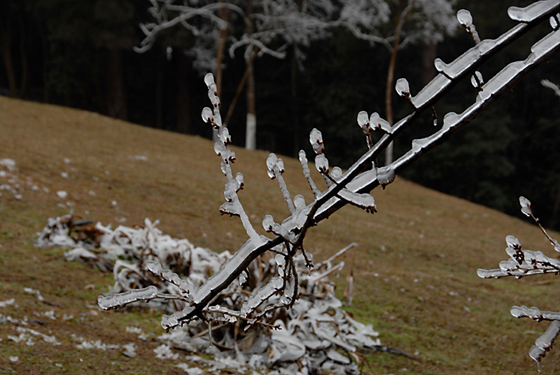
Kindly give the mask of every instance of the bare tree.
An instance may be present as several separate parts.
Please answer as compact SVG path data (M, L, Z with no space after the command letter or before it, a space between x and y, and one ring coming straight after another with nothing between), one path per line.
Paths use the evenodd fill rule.
M284 259L277 278L272 278L269 283L256 290L247 291L251 296L248 302L237 311L223 310L233 319L264 319L262 315L256 315L254 307L278 294L297 297L297 291L291 287L298 276L293 261L295 255L301 252L309 268L313 265L312 257L304 250L304 239L309 230L347 204L354 205L372 213L377 211L374 199L370 192L378 186L387 187L398 173L464 126L529 73L548 60L560 49L560 32L557 27L544 36L533 36L537 39L525 60L513 61L484 83L476 69L499 51L517 41L520 37L560 12L560 3L556 0L537 2L525 8L510 7L508 14L518 24L495 39L481 41L450 63L436 59L435 64L438 74L414 96L405 78L397 79L396 92L412 106L412 112L393 125L380 118L376 112L370 115L362 110L356 120L366 136L367 151L344 173L339 167L329 165L321 133L317 128L311 131L309 140L315 155L315 166L323 177L326 187L320 188L311 177L306 152L300 150L299 157L303 172L314 195L314 201L308 204L301 195L292 196L282 176L284 165L281 159L272 153L266 161L268 177L277 181L289 211L289 217L277 222L270 214L264 217L262 224L264 231L273 235L262 235L253 227L238 195L245 185L243 174L232 171L236 153L227 146L231 140L228 130L221 120L221 106L216 84L211 73L205 76L211 106L203 109L202 118L218 132L218 140L213 148L220 158L222 170L226 178L224 196L226 201L220 208L221 213L239 217L249 238L216 274L199 287L181 284L180 278L157 271L156 275L181 287L180 300L186 304L183 309L162 317L161 326L167 330L200 318L211 320L214 312L221 307L214 305L222 291L242 274L257 257L269 251ZM459 81L471 80L476 89L475 100L460 113L451 112L444 115L439 127L428 137L413 140L409 151L385 167L377 167L374 161L396 136L419 120L423 112L431 113L434 105L446 95ZM122 293L99 297L99 305L106 310L136 301L161 298L152 287ZM473 29L467 21L468 14L461 10L460 20ZM383 135L374 143L372 134L376 130Z

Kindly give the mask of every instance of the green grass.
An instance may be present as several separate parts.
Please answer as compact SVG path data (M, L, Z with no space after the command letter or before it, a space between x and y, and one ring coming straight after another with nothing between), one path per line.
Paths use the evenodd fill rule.
M3 190L0 199L0 302L14 297L17 304L0 309L0 314L44 320L46 325L30 322L28 327L55 337L63 344L55 346L37 340L33 347L11 341L8 336L17 334L14 324L0 324L0 373L70 373L103 374L185 373L172 365L156 360L152 350L160 344L153 339L162 332L159 323L161 312L135 309L101 312L88 306L95 305L97 295L106 292L112 284L112 276L83 264L65 262L62 249L38 249L32 244L36 233L53 217L73 211L77 216L115 226L124 218L126 225L142 224L144 218L159 219L162 231L217 251L235 251L247 237L238 219L220 216L217 209L223 202L223 178L210 141L132 125L87 112L26 102L0 97L0 158L15 159L22 201ZM493 280L478 279L476 268L494 268L506 257L504 236L514 233L526 247L553 253L538 229L522 220L439 193L399 178L386 189L373 191L380 212L372 216L354 207L345 208L309 232L305 247L320 261L354 241L359 245L341 258L348 264L337 280L339 297L352 264L355 281L354 304L345 308L358 320L374 325L383 344L416 356L416 361L401 355L376 352L365 354L364 373L378 374L535 374L536 366L526 353L547 324L512 318L508 311L511 305L535 305L547 310L557 310L554 277ZM276 184L266 177L266 152L235 149L238 157L233 169L244 173L246 186L239 196L258 230L264 214L272 214L277 222L289 214ZM139 356L129 359L117 351L77 350L71 334L109 344L137 343ZM297 160L285 158L285 178L292 194L304 194L309 203L312 198ZM560 372L560 356L554 351L544 359L543 375ZM128 325L142 328L151 338L144 342L124 330ZM24 292L23 288L39 289L49 305ZM52 321L40 314L50 311L73 319ZM55 195L58 190L68 191L69 199L62 200ZM134 155L144 155L148 161L134 160ZM18 362L10 362L9 356L19 356ZM72 207L59 207L70 200Z

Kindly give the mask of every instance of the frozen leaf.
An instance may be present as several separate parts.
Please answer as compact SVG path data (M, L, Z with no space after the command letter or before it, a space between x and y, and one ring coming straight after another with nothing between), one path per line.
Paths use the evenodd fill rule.
M402 97L406 97L406 98L410 97L410 89L408 81L404 78L399 78L396 82L395 89L398 95Z
M528 199L522 196L519 197L519 201L521 208L521 212L525 215L529 217L531 217L532 216L531 203Z
M310 133L310 145L311 143L313 149L316 154L321 154L324 150L322 134L318 129L314 128Z

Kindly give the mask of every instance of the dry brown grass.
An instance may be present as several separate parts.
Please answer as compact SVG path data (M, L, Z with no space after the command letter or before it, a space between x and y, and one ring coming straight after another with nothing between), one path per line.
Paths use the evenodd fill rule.
M63 344L56 347L38 340L33 347L13 342L7 335L18 335L14 324L0 324L0 373L42 374L47 373L182 373L171 364L163 364L151 354L158 343L153 340L141 342L124 328L135 325L154 335L160 332L158 313L150 311L100 312L90 306L95 304L96 296L107 291L113 278L81 264L64 262L61 250L33 248L33 238L50 217L66 214L70 209L59 206L70 200L76 215L115 226L124 218L126 226L141 223L145 217L161 220L160 229L174 236L187 238L196 245L218 250L235 250L247 237L238 220L219 216L217 209L223 201L223 178L210 141L136 126L90 113L0 97L0 158L15 159L22 197L20 201L4 190L0 199L0 302L15 297L16 305L0 308L0 314L28 316L30 328L56 337ZM538 229L518 219L398 179L386 189L373 192L380 212L373 216L350 206L310 231L306 245L318 260L355 241L360 245L347 257L353 257L356 291L353 305L347 309L359 319L374 324L383 343L415 355L418 360L382 353L367 355L366 374L533 374L537 369L526 353L545 325L529 321L517 321L509 315L509 307L517 303L555 310L554 284L537 283L548 278L488 281L477 278L477 267L494 268L505 256L505 235L515 233L528 248L549 249ZM245 174L246 189L240 196L257 229L263 216L269 212L278 220L288 215L275 182L267 179L265 165L267 153L236 149L238 162L233 168ZM109 344L135 342L140 354L130 359L115 351L77 350L71 334ZM293 194L303 193L311 200L297 160L285 160L287 181ZM544 359L544 375L560 371L560 356L554 352ZM75 319L54 321L34 313L54 310L56 316L73 315ZM50 305L38 302L33 296L22 292L24 287L39 289ZM54 192L66 190L70 196L62 201ZM345 277L340 277L339 290L343 290ZM9 356L19 356L18 362L10 362ZM134 158L139 155L147 157L145 161Z

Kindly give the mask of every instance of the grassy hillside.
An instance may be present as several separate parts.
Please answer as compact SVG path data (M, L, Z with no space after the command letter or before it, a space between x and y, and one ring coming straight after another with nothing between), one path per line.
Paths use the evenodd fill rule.
M87 112L26 102L0 97L0 160L7 157L16 161L16 169L0 179L0 185L11 185L16 193L0 189L0 302L14 299L14 303L0 307L0 374L117 373L186 373L175 366L176 361L158 361L152 350L159 345L155 338L161 331L158 311L100 312L95 306L97 296L109 290L113 278L81 263L66 263L60 249L40 249L33 247L34 234L42 229L48 218L70 213L106 224L140 225L145 217L160 220L160 229L176 237L188 238L193 244L217 250L235 250L247 237L238 219L218 215L218 207L223 201L223 176L210 141L137 126ZM377 374L534 374L537 368L526 353L547 324L515 319L509 313L510 306L523 304L553 311L558 308L553 277L504 280L481 280L476 275L477 267L493 268L506 257L504 236L514 233L527 248L539 248L550 254L551 250L537 228L521 220L398 179L385 190L374 191L379 212L373 216L349 206L309 232L306 245L317 260L327 257L352 242L360 244L347 256L347 265L352 264L356 281L354 303L348 310L359 320L373 324L383 343L416 356L416 360L393 354L375 353L368 356L363 372ZM236 149L237 159L234 170L244 172L246 188L239 194L257 229L264 215L270 213L278 220L289 215L276 184L266 178L266 152ZM286 179L292 194L303 193L309 202L311 197L297 160L286 160ZM77 349L81 339L112 345L136 344L138 356L128 358L118 349ZM553 351L544 361L543 373L550 374L560 371L560 355ZM144 342L125 327L139 327L149 336ZM39 290L45 301L41 301L23 288ZM59 345L49 344L41 334L54 337ZM341 274L338 288L343 291L346 278ZM66 191L68 196L62 200L56 192ZM33 346L26 345L26 337L32 337Z

